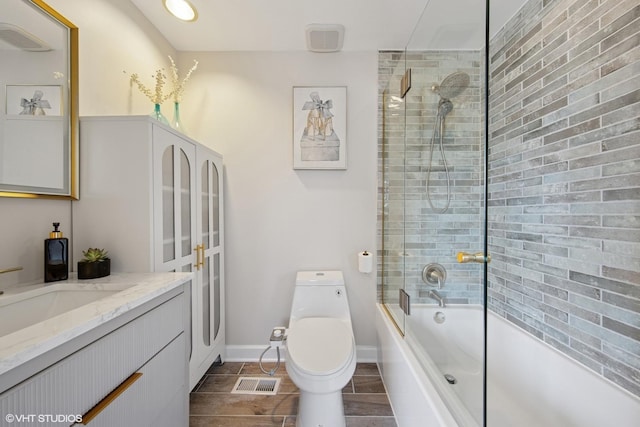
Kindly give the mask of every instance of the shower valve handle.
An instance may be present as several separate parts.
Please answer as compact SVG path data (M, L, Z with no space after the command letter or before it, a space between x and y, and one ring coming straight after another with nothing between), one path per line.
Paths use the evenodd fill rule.
M466 263L471 262L484 263L485 261L488 263L492 260L490 255L485 256L484 252L478 252L473 254L464 252L458 252L457 259L458 263Z

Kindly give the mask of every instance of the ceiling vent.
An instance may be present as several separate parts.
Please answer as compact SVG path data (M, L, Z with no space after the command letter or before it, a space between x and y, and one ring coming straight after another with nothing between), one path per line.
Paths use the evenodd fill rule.
M12 24L0 22L0 40L5 42L17 48L27 51L48 51L52 49L48 44L32 34L21 28Z
M342 49L344 37L344 26L339 24L311 24L306 26L306 37L307 49L313 52L321 52L323 53L340 51Z

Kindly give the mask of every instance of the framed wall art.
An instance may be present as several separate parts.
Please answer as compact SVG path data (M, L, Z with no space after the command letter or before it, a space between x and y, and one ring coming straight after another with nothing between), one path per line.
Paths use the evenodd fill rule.
M58 85L6 85L6 115L13 115L36 116L62 116L62 103L61 101L62 87Z
M346 87L293 87L293 169L346 169L347 138L346 119Z

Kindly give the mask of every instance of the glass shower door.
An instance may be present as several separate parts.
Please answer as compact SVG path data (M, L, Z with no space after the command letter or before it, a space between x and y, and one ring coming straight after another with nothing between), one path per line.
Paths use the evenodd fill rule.
M381 232L382 236L381 289L384 304L445 405L460 426L476 427L484 425L485 271L485 113L486 88L485 63L485 27L486 3L443 0L431 0L427 4L404 52L381 52L379 69L385 90L381 90L382 116L380 159L382 206ZM463 6L473 18L463 24L442 18L456 15ZM408 295L410 310L402 311L398 306L403 294Z
M431 49L427 46L406 51L406 64L411 70L412 87L405 97L407 116L405 152L405 265L404 270L405 290L411 297L411 313L405 320L406 340L421 362L455 419L463 426L483 425L484 303L484 258L479 256L477 263L459 259L458 254L482 252L484 247L484 183L483 90L482 47L453 50Z
M380 52L381 68L388 70L390 74L380 76L387 81L382 94L381 122L379 149L380 166L379 185L382 191L381 204L381 268L379 276L382 291L381 302L393 320L400 333L404 335L405 321L405 313L401 306L405 285L405 244L405 140L406 114L404 100L401 94L401 81L405 73L404 52Z

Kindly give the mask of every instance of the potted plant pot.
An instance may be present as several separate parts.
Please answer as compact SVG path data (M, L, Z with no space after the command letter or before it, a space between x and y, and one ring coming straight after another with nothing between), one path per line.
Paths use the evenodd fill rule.
M83 251L84 259L77 263L77 271L78 279L91 279L103 277L110 275L110 258L106 257L107 253L104 249L90 248L86 251Z
M77 266L77 271L78 279L91 279L103 277L110 275L110 259L108 258L101 261L95 262L78 261Z

